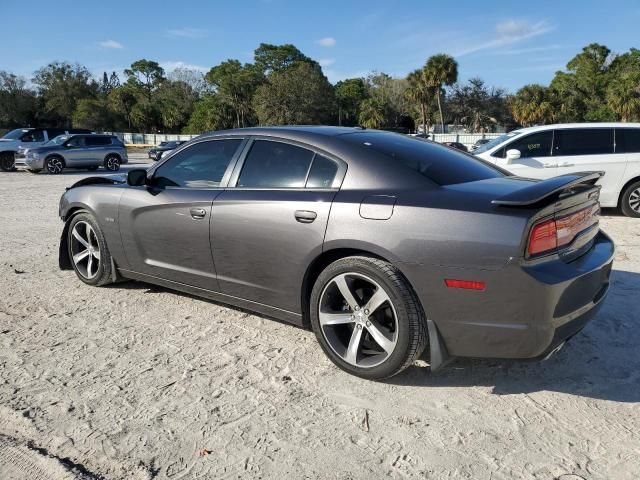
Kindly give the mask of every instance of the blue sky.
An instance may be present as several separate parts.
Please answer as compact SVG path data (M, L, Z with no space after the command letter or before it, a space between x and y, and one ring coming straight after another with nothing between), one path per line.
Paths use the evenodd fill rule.
M384 0L352 1L292 1L286 0L153 2L140 0L97 2L47 1L11 2L5 1L1 9L3 45L0 68L30 77L35 69L55 60L77 61L99 75L104 70L120 71L138 58L156 59L169 71L179 65L205 70L229 57L251 62L253 50L261 43L293 43L306 54L319 61L331 82L354 76L363 76L374 69L399 77L422 65L430 55L443 52L453 55L459 63L460 79L480 76L489 84L504 87L512 91L527 83L546 83L584 46L592 42L603 43L617 53L639 46L640 1L545 1L441 2Z

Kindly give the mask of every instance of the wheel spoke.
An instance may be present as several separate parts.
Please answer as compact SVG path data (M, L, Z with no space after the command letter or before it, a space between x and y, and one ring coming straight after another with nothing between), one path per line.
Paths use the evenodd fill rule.
M378 345L384 349L387 354L391 354L395 346L395 342L388 339L382 332L377 322L370 320L368 325L366 327L368 331Z
M354 328L350 339L345 358L346 361L354 365L358 364L357 363L357 356L361 340L362 334L362 328Z
M324 326L346 324L355 322L354 321L352 314L348 312L340 313L328 313L320 312L319 315L320 324Z
M91 255L90 254L88 258L87 269L87 274L88 278L92 278L94 276L92 272L93 262L93 256Z
M346 280L346 275L341 275L336 277L334 281L338 289L349 306L354 311L359 305L353 294L350 289Z
M73 255L73 262L77 264L88 256L90 255L90 251L87 249Z
M73 237L79 242L86 248L89 248L89 244L88 243L80 234L77 229L77 227L74 227L72 233Z
M385 291L381 288L378 288L373 295L366 304L364 308L365 312L368 311L368 315L372 315L382 304L389 300L389 298Z

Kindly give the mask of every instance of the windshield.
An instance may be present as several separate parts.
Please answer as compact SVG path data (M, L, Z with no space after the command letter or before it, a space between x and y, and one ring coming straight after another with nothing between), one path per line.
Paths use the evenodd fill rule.
M484 144L480 146L472 152L475 154L483 153L504 142L520 134L522 132L513 131L495 138Z
M69 136L71 135L60 135L50 140L45 144L47 145L58 145L62 144L71 137Z
M29 129L15 129L11 131L10 131L1 138L6 139L15 140L20 139L21 136L25 133L29 131Z

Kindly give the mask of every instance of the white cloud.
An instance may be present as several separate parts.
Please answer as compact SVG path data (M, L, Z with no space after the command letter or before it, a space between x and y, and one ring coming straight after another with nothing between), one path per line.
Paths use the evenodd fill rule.
M495 35L493 39L463 48L454 54L458 57L471 54L484 50L493 50L518 43L522 41L542 35L553 30L555 28L545 21L541 21L533 23L527 21L514 19L511 19L497 23L495 27Z
M332 47L336 45L336 39L332 37L326 37L318 40L316 43L324 47Z
M196 39L206 37L209 31L202 29L187 27L182 28L172 29L167 30L166 33L169 37L178 38L183 38Z
M204 73L209 71L209 68L199 65L186 63L182 61L166 61L160 62L160 66L167 72L170 72L177 69L182 68L180 69L196 70Z
M335 59L331 58L324 58L326 59L321 59L317 62L321 65L319 66L325 67L329 66L335 63Z
M561 45L554 44L556 45L548 45L536 47L524 48L516 49L500 50L490 53L497 55L518 55L531 53L546 52L553 50L563 49Z
M109 40L99 42L99 46L106 49L123 49L124 47L122 44L114 40Z

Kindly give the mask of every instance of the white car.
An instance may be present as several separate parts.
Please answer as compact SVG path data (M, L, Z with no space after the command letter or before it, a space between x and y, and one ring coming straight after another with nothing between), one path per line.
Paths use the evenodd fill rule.
M587 171L604 171L605 175L599 182L602 186L600 201L603 207L620 207L625 215L640 218L640 123L581 123L549 125L518 129L501 136L481 146L472 153L476 156L500 166L521 177L544 179L568 173Z

